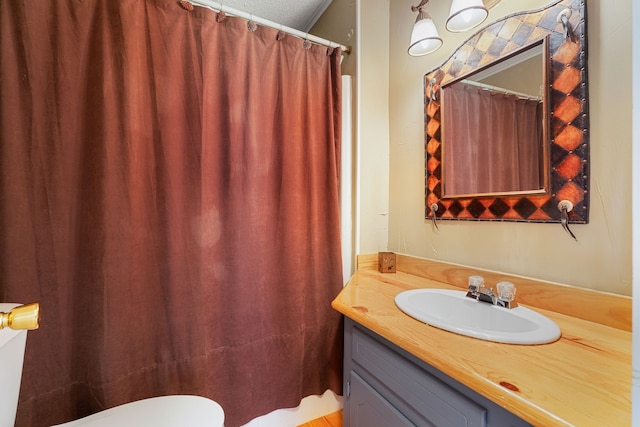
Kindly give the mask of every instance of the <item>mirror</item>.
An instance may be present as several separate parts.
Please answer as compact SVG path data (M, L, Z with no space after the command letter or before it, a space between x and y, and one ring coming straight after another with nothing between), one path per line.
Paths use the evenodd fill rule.
M589 177L586 16L585 1L558 0L541 9L513 14L491 24L471 36L438 68L425 75L425 219L518 221L529 222L562 222L562 206L571 206L566 223L587 223L589 207ZM522 130L511 125L512 119L493 120L483 115L474 127L467 124L471 113L465 111L472 101L457 101L450 95L459 89L495 97L512 98L512 111L531 100L535 107L522 116L537 116ZM509 130L511 134L524 133L534 141L524 156L510 153L496 142L499 134L488 125ZM505 184L482 184L483 175L506 170L511 175ZM535 68L538 76L530 88L506 84L508 78L522 84L524 73L519 67L524 67L528 72ZM485 106L479 110L483 114L495 107ZM517 138L499 136L512 144Z
M443 198L490 195L543 194L548 191L548 162L543 161L547 155L548 128L545 104L547 43L545 38L531 44L478 70L450 82L440 88L442 123L443 177Z

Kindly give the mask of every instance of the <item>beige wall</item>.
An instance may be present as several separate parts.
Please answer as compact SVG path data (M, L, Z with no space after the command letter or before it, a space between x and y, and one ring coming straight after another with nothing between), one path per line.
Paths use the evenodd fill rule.
M356 232L354 237L356 253L369 253L387 250L389 215L389 104L389 66L389 0L366 0L362 6L360 1L346 0L334 0L327 10L311 31L315 35L351 46L353 50L343 65L343 73L354 75L355 105L354 125L355 137L355 165L354 194L356 194L354 219ZM354 37L346 42L340 38L353 30ZM349 17L353 20L350 26Z
M314 25L310 32L312 34L346 46L350 46L353 50L357 44L357 6L355 0L333 0L323 14ZM350 55L345 55L342 64L342 73L348 75L355 75L356 71L357 56L355 52Z
M360 10L356 17L357 33L361 39L360 48L354 52L357 59L359 122L356 127L359 159L358 203L361 208L356 219L360 237L357 253L371 253L384 249L416 256L490 269L627 295L631 294L631 0L612 2L588 0L588 59L590 108L591 188L590 224L571 226L579 241L570 238L558 224L544 224L442 221L437 232L424 217L424 168L423 75L446 60L453 49L471 35L447 33L443 26L450 2L431 2L427 9L437 22L444 45L434 54L418 58L409 57L406 52L410 31L416 15L409 8L418 1L400 0L358 0L356 4ZM535 8L545 4L547 0L503 1L491 10L488 23L522 8ZM385 203L388 207L388 234L382 236L384 221L376 217L384 214ZM339 33L330 31L321 36L339 41ZM354 4L347 0L334 0L334 4ZM384 112L387 108L389 117L385 128ZM384 193L385 179L388 183L388 194ZM388 82L386 80L384 66L388 66ZM380 92L388 88L387 96ZM388 155L388 165L382 164Z

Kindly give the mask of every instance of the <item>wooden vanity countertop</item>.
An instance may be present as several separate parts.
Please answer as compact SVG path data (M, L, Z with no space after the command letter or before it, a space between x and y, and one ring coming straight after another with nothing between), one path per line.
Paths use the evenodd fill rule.
M369 269L357 271L332 304L333 308L532 424L538 426L631 426L632 335L629 331L524 304L552 319L558 324L562 332L561 338L554 343L539 345L511 345L479 340L438 329L413 319L398 309L394 301L396 295L405 290L420 288L436 288L461 289L446 283L400 271L391 274Z

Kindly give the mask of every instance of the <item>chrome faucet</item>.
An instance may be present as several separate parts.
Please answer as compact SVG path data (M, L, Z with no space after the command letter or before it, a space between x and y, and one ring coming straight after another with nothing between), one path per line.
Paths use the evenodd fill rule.
M484 286L484 279L480 276L469 276L468 292L465 296L475 299L475 300L510 309L517 307L518 305L515 299L516 288L512 283L503 281L497 284L498 293L494 293L493 288L488 288Z

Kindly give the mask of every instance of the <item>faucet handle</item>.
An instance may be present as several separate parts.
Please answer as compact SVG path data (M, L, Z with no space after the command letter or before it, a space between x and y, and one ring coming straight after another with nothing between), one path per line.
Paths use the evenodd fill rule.
M507 302L511 302L515 299L516 289L513 283L504 281L498 283L497 286L498 298L503 301Z
M473 293L477 293L481 290L480 289L484 287L484 279L482 276L474 275L468 277L468 290Z

